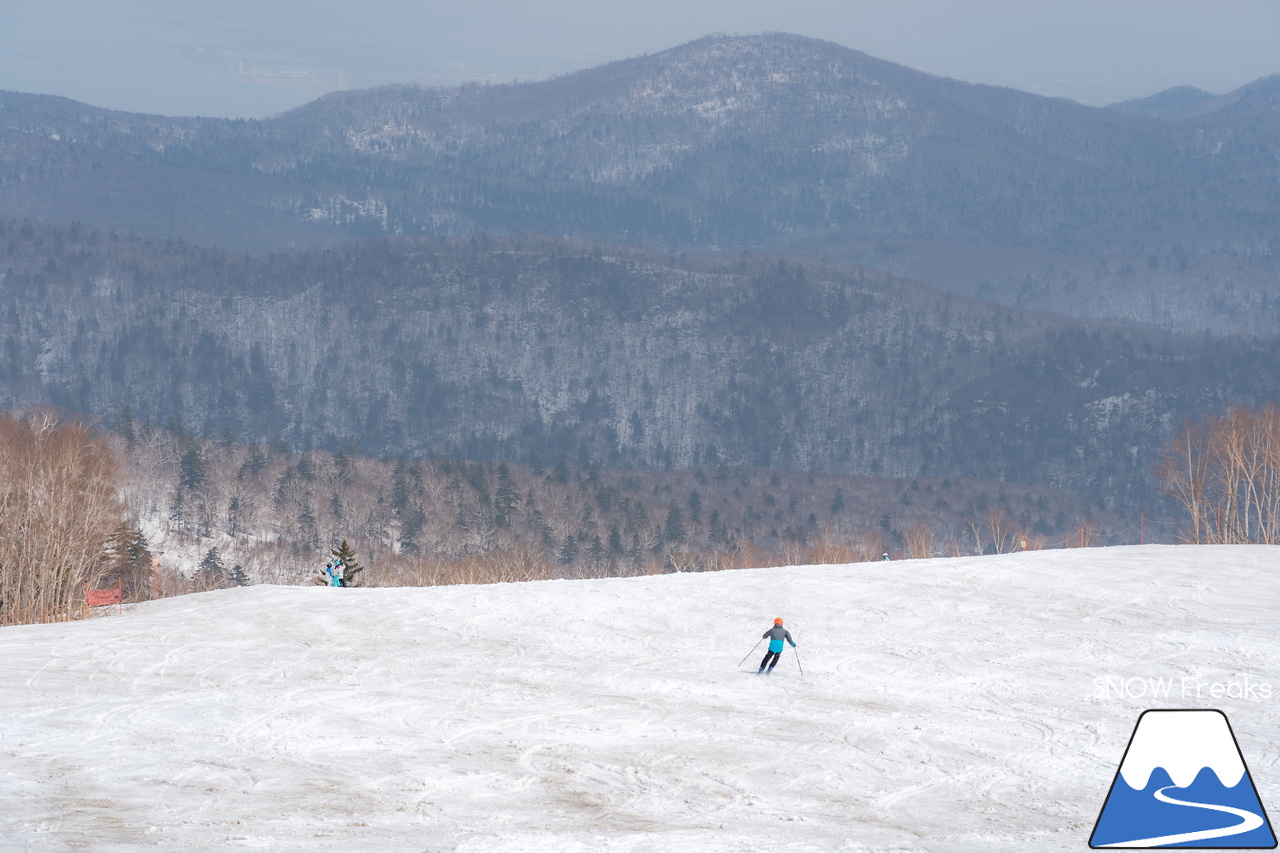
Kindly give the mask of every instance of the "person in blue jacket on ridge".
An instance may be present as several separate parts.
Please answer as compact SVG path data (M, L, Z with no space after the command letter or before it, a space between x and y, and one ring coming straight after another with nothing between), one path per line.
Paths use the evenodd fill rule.
M774 620L774 626L764 633L762 637L770 640L768 650L762 661L757 674L770 674L780 658L780 654L784 648L784 640L795 649L796 645L789 632L783 626L783 619L779 617Z

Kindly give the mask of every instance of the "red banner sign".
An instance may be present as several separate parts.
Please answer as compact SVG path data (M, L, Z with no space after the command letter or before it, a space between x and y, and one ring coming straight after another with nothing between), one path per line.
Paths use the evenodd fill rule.
M87 592L87 600L88 606L94 607L121 603L121 594L120 590L93 590Z
M122 613L122 591L121 580L118 579L116 589L90 590L87 583L85 593L87 606L91 608L116 604L120 606Z

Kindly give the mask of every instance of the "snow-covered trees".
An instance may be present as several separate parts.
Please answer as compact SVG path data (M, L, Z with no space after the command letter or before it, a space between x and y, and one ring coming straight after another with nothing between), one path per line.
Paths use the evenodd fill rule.
M1100 327L971 302L863 269L797 259L663 257L632 249L527 237L486 240L385 240L257 258L137 240L91 240L41 225L27 238L0 238L6 288L0 303L0 404L16 406L39 398L79 410L110 412L124 442L145 445L146 422L188 422L204 443L184 439L176 460L185 491L175 521L206 530L227 504L210 490L224 432L294 448L335 448L354 438L376 455L407 459L391 506L404 516L414 460L430 455L513 461L532 459L658 470L739 464L878 476L979 476L1089 491L1110 505L1149 506L1156 490L1149 470L1177 421L1213 410L1223 398L1262 403L1280 372L1270 348L1235 339L1187 338L1134 327ZM487 486L496 519L517 525L523 496L496 483ZM279 499L288 502L310 473L298 469L280 481ZM266 459L261 450L240 459L245 479L259 476ZM96 284L117 269L136 270L114 289ZM316 504L316 548L333 545ZM57 274L44 269L59 239L64 246Z

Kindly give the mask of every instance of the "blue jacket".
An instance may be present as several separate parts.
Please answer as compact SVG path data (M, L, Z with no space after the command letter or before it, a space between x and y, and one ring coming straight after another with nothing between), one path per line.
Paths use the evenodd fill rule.
M776 625L763 634L763 638L770 638L769 649L770 652L780 652L784 649L783 639L793 647L797 646L789 633L783 626Z

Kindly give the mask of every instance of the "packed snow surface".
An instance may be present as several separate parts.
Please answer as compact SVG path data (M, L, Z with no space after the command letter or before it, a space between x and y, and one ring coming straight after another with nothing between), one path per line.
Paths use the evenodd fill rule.
M1280 670L1275 616L1280 607L1280 547L1146 546L953 559L767 569L626 579L404 589L253 587L159 601L80 623L0 628L0 851L266 850L279 851L919 851L992 853L1083 850L1143 708L1219 708L1227 714L1264 805L1280 805ZM798 642L770 678L754 675L765 646L752 647L779 615Z

